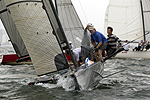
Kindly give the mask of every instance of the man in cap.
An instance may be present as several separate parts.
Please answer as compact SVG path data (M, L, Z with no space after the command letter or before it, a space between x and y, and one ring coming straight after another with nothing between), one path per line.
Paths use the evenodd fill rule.
M70 50L71 49L73 48L72 41L69 41Z
M87 26L84 31L83 38L82 36L81 49L82 61L85 62L85 60L88 56L90 58L88 59L94 60L94 56L93 51L91 47L91 36L89 35L91 35L89 31L89 27L90 27L94 26L90 23L88 24L87 25Z
M95 55L96 61L98 61L102 60L102 53L106 50L107 46L107 40L103 34L95 30L93 26L89 27L89 30L91 34L91 41L93 45L95 48ZM98 54L98 58L97 56Z

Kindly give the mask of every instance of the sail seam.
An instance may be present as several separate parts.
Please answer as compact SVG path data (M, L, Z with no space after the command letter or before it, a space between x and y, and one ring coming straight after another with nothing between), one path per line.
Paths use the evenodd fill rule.
M41 1L35 1L27 0L25 1L20 1L9 4L5 7L8 7L19 3L28 2L40 2L41 4Z
M58 6L61 6L72 5L72 3L65 3L61 4L58 4Z

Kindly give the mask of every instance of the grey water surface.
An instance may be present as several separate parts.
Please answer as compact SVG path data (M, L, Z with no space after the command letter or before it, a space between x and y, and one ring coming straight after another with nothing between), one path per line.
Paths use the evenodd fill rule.
M115 72L125 69L127 69L127 70L104 79L101 81L98 87L92 90L82 90L78 91L73 89L68 90L67 85L68 87L69 81L66 81L62 86L48 83L46 84L41 84L33 86L28 86L27 84L32 81L37 77L33 66L31 65L0 65L0 100L150 100L150 60L140 59L109 59L105 64L104 76L106 76ZM3 50L2 48L0 51L0 57L2 57L3 51L7 52L8 47L7 47Z

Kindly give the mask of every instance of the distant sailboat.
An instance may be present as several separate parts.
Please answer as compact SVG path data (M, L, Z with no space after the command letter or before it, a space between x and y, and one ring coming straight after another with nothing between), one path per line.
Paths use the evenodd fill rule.
M150 41L150 21L150 1L148 0L110 0L109 5L107 8L105 18L105 22L104 29L106 36L107 34L107 26L112 26L114 29L114 34L118 36L122 41L128 40L129 41L136 40L135 43L130 43L130 47L131 49L127 52L122 52L117 55L116 58L143 58L150 59L150 50L146 51L147 52L143 51L132 51L133 48L137 46L138 42L145 41Z
M10 43L11 42L16 53L17 54L13 54L5 55L3 57L2 64L17 64L16 61L16 60L21 58L28 57L29 55L25 45L22 39L16 26L14 22L13 21L13 20L9 11L6 7L3 1L0 1L0 18L3 24L8 35L10 39Z

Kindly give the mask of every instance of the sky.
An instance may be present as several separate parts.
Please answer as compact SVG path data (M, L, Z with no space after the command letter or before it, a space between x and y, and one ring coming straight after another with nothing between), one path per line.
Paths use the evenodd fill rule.
M107 7L109 3L109 0L71 0L77 12L84 27L89 23L92 23L93 24L97 31L99 31L103 33L104 31L104 22L105 12ZM4 28L1 21L0 22L0 29L4 29Z

